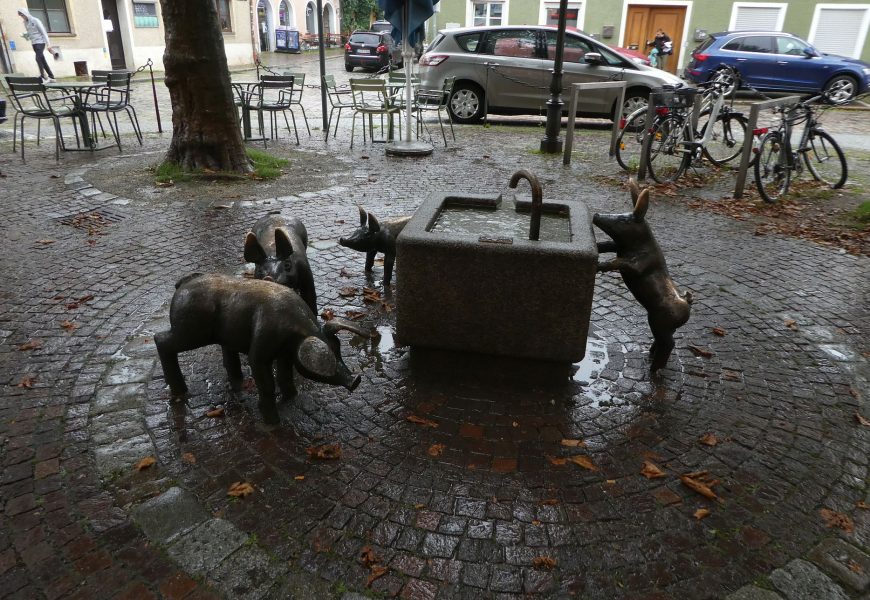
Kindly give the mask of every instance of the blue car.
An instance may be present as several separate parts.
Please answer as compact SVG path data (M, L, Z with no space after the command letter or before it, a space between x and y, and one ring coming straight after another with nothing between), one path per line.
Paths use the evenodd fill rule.
M737 31L711 34L701 45L692 52L692 59L684 71L685 78L696 83L707 82L722 64L734 67L739 71L745 85L759 90L806 93L828 93L833 102L844 103L870 90L870 64L859 60L820 52L807 42L791 34L767 31Z

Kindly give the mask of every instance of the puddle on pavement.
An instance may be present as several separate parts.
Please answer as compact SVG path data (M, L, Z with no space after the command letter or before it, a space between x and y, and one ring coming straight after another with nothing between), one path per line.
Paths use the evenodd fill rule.
M592 379L597 378L607 365L609 359L607 349L607 344L602 340L591 337L587 339L586 353L583 360L573 365L576 370L571 378L582 385L588 385Z

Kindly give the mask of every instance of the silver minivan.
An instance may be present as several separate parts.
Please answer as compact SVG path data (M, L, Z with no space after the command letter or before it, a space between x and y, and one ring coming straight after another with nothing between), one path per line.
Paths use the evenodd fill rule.
M459 123L479 122L487 112L494 114L545 114L554 63L557 29L552 26L492 26L441 30L419 61L422 88L440 90L446 77L456 77L449 103L450 118ZM563 91L573 84L624 80L628 82L623 109L624 115L646 104L651 90L666 84L679 85L683 83L681 79L667 72L631 61L577 30L567 30L563 59ZM578 99L578 115L610 118L613 113L612 94L591 90ZM563 98L566 109L569 98Z

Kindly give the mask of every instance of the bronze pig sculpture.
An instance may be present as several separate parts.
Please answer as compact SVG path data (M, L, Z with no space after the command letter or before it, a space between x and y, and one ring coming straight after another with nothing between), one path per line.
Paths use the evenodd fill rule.
M244 259L255 264L254 278L272 281L297 290L313 312L317 315L316 294L313 277L306 253L308 243L307 232L302 222L296 218L282 218L278 212L272 212L259 219L255 224L251 232L246 235L244 246Z
M396 254L396 239L410 219L409 216L398 218L386 221L382 227L375 216L358 206L360 218L360 226L348 238L342 237L339 241L339 245L366 253L365 272L372 272L376 255L379 251L384 254L384 287L390 286Z
M638 302L647 310L649 323L654 340L650 350L651 365L650 371L654 373L665 366L674 347L673 333L689 320L692 297L691 291L681 296L669 275L664 256L645 217L649 203L649 189L640 190L636 182L631 178L629 185L634 206L632 212L617 214L594 214L593 223L613 239L596 244L599 253L616 252L616 258L598 264L597 271L601 272L618 270L628 288Z
M367 337L368 332L349 322L336 318L320 326L315 315L296 291L267 281L238 279L222 275L194 273L179 279L170 306L170 330L156 334L155 340L164 375L174 398L186 396L187 387L178 362L178 353L217 343L222 347L223 361L233 391L241 390L243 380L239 353L247 354L259 395L259 407L267 424L279 421L275 402L275 383L272 366L277 361L278 386L285 400L297 395L292 373L294 365L303 376L316 381L343 386L352 391L359 384L360 376L352 374L343 361L337 332L344 329Z

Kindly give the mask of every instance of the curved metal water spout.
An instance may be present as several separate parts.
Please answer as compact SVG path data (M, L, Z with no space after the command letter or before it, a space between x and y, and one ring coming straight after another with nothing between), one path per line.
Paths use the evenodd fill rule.
M537 177L529 171L523 169L518 171L513 174L510 180L509 187L516 188L520 179L526 179L532 187L531 221L529 235L529 239L535 241L539 240L541 215L542 209L542 187Z

